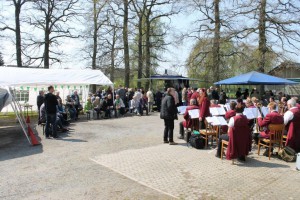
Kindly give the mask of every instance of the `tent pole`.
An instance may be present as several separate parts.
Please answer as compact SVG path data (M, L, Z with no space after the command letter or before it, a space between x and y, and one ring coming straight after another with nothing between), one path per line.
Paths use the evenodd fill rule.
M13 91L12 92L10 88L7 88L7 89L9 93L12 97L12 104L11 104L14 111L17 117L23 131L23 132L27 139L30 144L32 145L32 144L27 134L26 128L25 123L26 125L25 119L22 113L21 107L19 103L15 98Z

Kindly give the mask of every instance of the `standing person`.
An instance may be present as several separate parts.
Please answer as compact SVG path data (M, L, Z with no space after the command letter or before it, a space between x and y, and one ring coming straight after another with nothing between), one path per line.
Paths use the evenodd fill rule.
M157 107L157 111L160 112L161 108L162 94L158 89L155 95L155 103Z
M228 97L227 96L225 91L221 90L219 102L221 104L225 104Z
M56 121L57 107L58 103L57 99L55 95L53 95L54 90L53 86L49 86L48 88L48 92L45 96L45 102L44 100L46 114L46 118L45 135L48 140L50 137L50 123L52 127L52 134L53 138L58 138L57 133L57 126Z
M74 91L74 93L71 97L74 101L74 106L76 110L76 116L75 120L80 119L78 117L80 109L79 110L80 106L81 108L79 96L77 92L78 91Z
M187 89L188 88L184 87L181 92L182 94L182 98L181 96L182 100L182 106L187 106L188 102L186 101L188 100L187 93L188 95Z
M218 88L213 88L212 93L212 99L217 100L219 100L220 96L219 98Z
M166 92L166 94L162 101L160 116L161 119L164 119L164 123L165 127L164 132L164 143L168 143L171 145L177 145L177 143L175 143L173 139L174 121L176 119L178 119L177 114L177 108L176 108L174 96L175 96L175 89L173 88L168 88Z
M40 108L41 106L44 102L44 92L42 89L40 92L39 90L39 95L37 97L37 105L39 114L38 123L40 124L41 123L40 120Z
M117 91L116 90L116 95L120 95L118 96L123 100L121 101L125 102L126 92L126 91L121 84L120 86L119 84L119 87Z
M187 105L189 105L191 97L193 93L193 90L190 88L188 88L187 95Z
M154 98L153 93L150 87L148 91L146 94L146 95L148 99L148 113L151 112L153 112L153 106Z
M205 129L205 124L204 122L206 117L210 116L210 110L209 112L210 102L208 96L205 89L204 88L200 90L200 96L198 100L199 104L199 111L200 109L199 118L200 123L201 121L201 125L200 127L201 129Z
M236 99L240 99L242 97L241 88L237 88L239 89L237 90L235 95L236 97Z

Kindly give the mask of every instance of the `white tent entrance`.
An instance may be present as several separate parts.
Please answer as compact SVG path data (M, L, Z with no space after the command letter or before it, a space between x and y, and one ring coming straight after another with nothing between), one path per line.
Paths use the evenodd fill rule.
M70 93L66 94L71 89L76 90L80 90L82 93L82 99L86 100L89 89L89 85L94 84L96 85L109 86L113 87L113 83L99 70L95 70L87 69L83 70L69 69L50 69L28 68L6 67L0 67L0 88L4 88L0 92L0 106L3 105L0 110L9 103L15 113L26 136L29 141L27 134L27 129L25 119L19 102L15 95L16 89L23 91L24 90L34 92L33 98L34 106L36 103L36 97L38 94L38 90L46 90L49 85L53 85L57 91L62 91L61 94L64 99ZM10 94L11 102L7 100L7 93Z

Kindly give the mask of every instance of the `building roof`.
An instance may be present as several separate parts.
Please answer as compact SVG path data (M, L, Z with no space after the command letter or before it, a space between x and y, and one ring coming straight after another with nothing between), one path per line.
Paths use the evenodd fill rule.
M293 68L299 70L300 70L300 63L293 62L289 61L285 61L283 62L279 65L268 72L268 74L273 75L275 75L275 73L280 71L284 69Z

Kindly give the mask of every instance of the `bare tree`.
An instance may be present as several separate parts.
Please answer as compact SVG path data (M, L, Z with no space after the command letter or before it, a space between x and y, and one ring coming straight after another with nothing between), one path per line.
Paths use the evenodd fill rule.
M124 51L124 55L125 73L125 78L124 83L125 87L129 87L130 72L129 55L129 51L128 34L128 25L129 9L129 5L130 1L126 0L123 0L123 9L124 13L123 18L123 35Z
M10 30L14 32L15 34L15 39L16 55L17 65L18 67L22 67L23 66L22 59L22 48L21 29L21 23L20 16L22 8L23 5L32 0L9 0L11 1L15 11L14 16L15 14L15 26L13 27L10 26L5 23L2 22L2 27L0 27L0 30Z
M44 35L44 39L36 39L33 34L27 41L26 48L27 52L26 56L28 60L28 64L32 64L39 60L39 65L43 63L44 67L48 69L50 65L57 62L61 62L62 52L58 49L60 48L54 49L54 47L59 47L61 42L60 39L67 38L77 38L80 36L73 33L74 29L67 23L73 20L77 16L79 11L76 6L79 0L63 0L59 1L53 0L37 0L33 2L32 7L33 12L31 16L28 17L28 23L33 26L37 29L42 31ZM35 51L38 53L41 47L43 47L43 53L35 56L34 57L31 53Z

